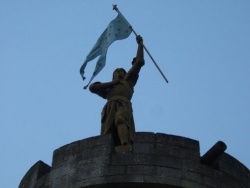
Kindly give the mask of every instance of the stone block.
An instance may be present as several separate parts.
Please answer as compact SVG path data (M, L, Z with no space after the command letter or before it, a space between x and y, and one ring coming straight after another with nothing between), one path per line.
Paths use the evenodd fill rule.
M67 163L75 162L86 159L104 155L109 154L112 152L114 147L111 135L108 135L104 136L98 136L74 142L71 143L61 147L53 152L53 159L52 166L53 168L61 165Z
M179 136L170 135L161 133L156 133L155 140L156 143L162 143L166 144L170 146L177 146L185 148L188 148L196 151L199 152L199 142L197 141L192 139Z
M44 161L39 161L36 163L30 168L21 181L19 185L19 188L22 188L35 187L35 185L39 179L49 173L51 169L51 167L43 162Z
M236 180L241 181L243 185L248 186L249 186L250 174L249 170L241 163L233 157L226 153L225 153L219 158L218 163L218 167L220 171L225 173L226 174L230 175L230 176L235 178Z
M142 143L140 142L145 143L154 143L155 139L155 134L151 132L137 132L136 131L135 136L134 142L137 143Z

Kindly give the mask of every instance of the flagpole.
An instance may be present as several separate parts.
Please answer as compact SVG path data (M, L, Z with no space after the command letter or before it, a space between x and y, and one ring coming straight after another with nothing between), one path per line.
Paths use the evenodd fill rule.
M142 42L143 47L153 62L160 73L166 82L167 84L168 82L168 81L166 77L163 73L158 65L154 59L149 52L144 44ZM113 10L114 10L116 11L124 17L117 7L117 5L113 5ZM135 35L135 36L139 36L137 34L131 25L129 24L132 31Z

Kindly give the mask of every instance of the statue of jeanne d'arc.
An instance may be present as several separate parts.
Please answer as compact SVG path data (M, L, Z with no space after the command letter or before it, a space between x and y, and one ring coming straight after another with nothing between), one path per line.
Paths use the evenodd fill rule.
M107 100L107 102L104 107L102 111L101 122L101 135L106 135L111 133L113 137L114 143L116 146L120 145L124 145L133 144L135 131L135 125L134 123L132 105L130 101L132 97L134 89L133 89L138 79L140 70L144 63L143 45L143 41L142 37L138 35L136 38L138 44L137 55L133 60L131 69L127 72L122 68L117 68L113 73L113 78L111 82L104 83L98 82L91 84L89 88L91 92L96 94Z

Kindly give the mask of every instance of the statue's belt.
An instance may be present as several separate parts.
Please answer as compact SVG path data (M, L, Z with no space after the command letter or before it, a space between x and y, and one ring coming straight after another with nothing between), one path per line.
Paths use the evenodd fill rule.
M120 101L128 103L131 103L130 100L125 97L121 96L115 96L110 98L109 97L108 102L113 101Z

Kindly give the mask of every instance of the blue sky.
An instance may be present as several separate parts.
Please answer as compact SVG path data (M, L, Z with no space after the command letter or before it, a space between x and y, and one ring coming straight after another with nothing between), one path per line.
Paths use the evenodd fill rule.
M86 56L110 21L116 17L117 13L112 10L112 4L118 4L118 7L136 31L144 37L144 43L168 79L169 85L165 82L145 52L146 63L141 72L132 101L134 110L135 123L137 131L158 132L191 138L200 141L201 156L214 144L219 140L224 141L228 147L226 152L236 158L249 168L250 164L249 140L250 126L250 34L250 2L246 0L239 1L233 0L214 0L206 1L194 0L186 1L174 0L122 1L103 1L81 0L69 1L64 0L44 1L27 1L1 0L0 5L0 83L1 87L0 98L0 131L1 158L0 187L9 188L17 187L20 181L29 168L40 159L51 166L53 150L71 142L98 135L100 131L100 113L106 101L82 88L88 81L82 82L79 70ZM107 65L94 81L110 82L114 68L122 67L128 70L135 55L137 46L135 37L132 33L128 39L114 42L108 50ZM88 80L94 69L96 59L86 67L86 75Z

